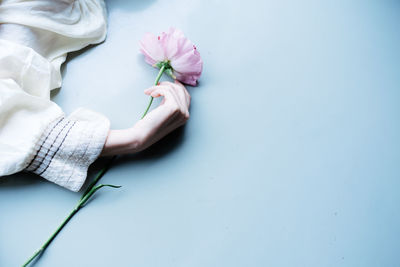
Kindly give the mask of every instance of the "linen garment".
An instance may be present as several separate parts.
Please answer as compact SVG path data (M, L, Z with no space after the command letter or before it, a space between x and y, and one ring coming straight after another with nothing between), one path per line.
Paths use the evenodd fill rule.
M94 44L104 41L106 34L106 12L104 0L0 0L0 176L12 174L23 170L35 173L54 183L77 192L86 180L88 166L100 155L109 131L110 123L103 115L80 107L67 118L59 106L50 100L50 90L61 87L62 79L59 66L65 61L68 52L78 50L90 44Z

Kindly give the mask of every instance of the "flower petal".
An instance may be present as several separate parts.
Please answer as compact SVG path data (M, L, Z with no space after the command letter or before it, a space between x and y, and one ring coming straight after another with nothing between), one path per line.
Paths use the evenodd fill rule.
M175 71L174 73L177 79L178 80L183 83L188 84L192 86L196 86L197 82L198 78L199 80L200 75L189 75L180 73Z
M151 34L146 34L141 43L141 51L145 56L146 62L152 65L164 61L168 61L173 70L173 73L179 81L194 86L202 73L203 66L203 62L199 53L191 41L185 37L182 31L171 27L167 32L163 32L159 37Z
M189 52L184 54L172 61L171 60L171 64L172 68L178 72L182 73L191 74L201 74L203 66L203 63L199 53L198 54L197 50L193 49L193 50Z
M143 38L140 42L140 52L144 54L146 62L151 65L153 65L165 59L164 49L162 48L161 43L157 36L154 36L156 35L150 33L146 33Z
M167 33L162 33L161 38L161 44L164 50L165 55L168 60L172 60L177 56L179 56L180 50L180 42L182 42L182 40L187 40L184 35L183 32L177 29L171 27Z

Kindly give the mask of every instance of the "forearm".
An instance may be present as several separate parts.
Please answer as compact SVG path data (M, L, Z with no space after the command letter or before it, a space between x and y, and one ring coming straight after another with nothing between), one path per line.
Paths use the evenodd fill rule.
M107 138L102 152L100 156L108 156L122 154L126 154L140 152L142 143L139 132L133 127L132 128L121 130L110 130Z

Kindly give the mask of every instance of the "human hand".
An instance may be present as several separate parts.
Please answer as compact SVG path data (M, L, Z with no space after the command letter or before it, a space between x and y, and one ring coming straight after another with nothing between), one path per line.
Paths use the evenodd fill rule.
M142 119L137 122L133 127L122 130L110 130L105 145L101 154L102 156L133 153L138 152L150 146L177 128L185 124L189 117L189 109L191 98L185 87L179 82L175 80L175 83L167 82L163 82L156 86L151 87L145 90L145 94L150 95L155 98L160 97L164 97L160 105L149 113Z

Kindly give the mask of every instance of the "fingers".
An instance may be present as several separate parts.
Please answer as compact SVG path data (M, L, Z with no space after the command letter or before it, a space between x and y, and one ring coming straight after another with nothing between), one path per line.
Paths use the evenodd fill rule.
M158 85L157 86L153 86L149 88L144 91L145 94L148 95L155 97L163 96L165 96L161 94L161 92L169 89L169 87L164 85L165 86Z
M158 85L157 86L153 86L145 90L145 94L150 95L159 88L164 87L164 88L169 87L171 90L172 88L178 97L179 95L179 100L181 101L189 107L191 98L190 95L186 89L180 82L176 80L175 83L167 82L162 82ZM157 94L156 94L152 97L158 97L161 95Z
M156 86L153 86L145 90L145 94L150 95L154 97L164 96L162 103L168 105L171 109L172 112L177 112L181 114L185 121L189 118L190 96L186 89L180 82L176 81L175 83L167 82L163 82Z
M155 97L163 97L160 105L147 114L144 118L139 121L132 127L132 131L138 134L138 138L136 150L139 151L151 145L172 131L186 123L189 118L190 95L182 84L178 82L173 83L169 82L163 82L157 86L153 86L145 90L145 94Z
M179 96L181 101L182 101L182 104L186 105L187 109L189 108L190 104L190 96L186 89L179 81L175 80L174 86Z
M190 107L191 97L189 93L185 87L184 87L182 83L181 83L177 80L175 80L175 84L182 88L182 90L184 93L186 102L189 108L189 105Z
M179 81L175 80L175 83L166 82L162 82L161 85L166 86L170 86L176 94L184 112L187 113L187 117L189 115L188 112L190 104L190 96L187 90L186 89Z

